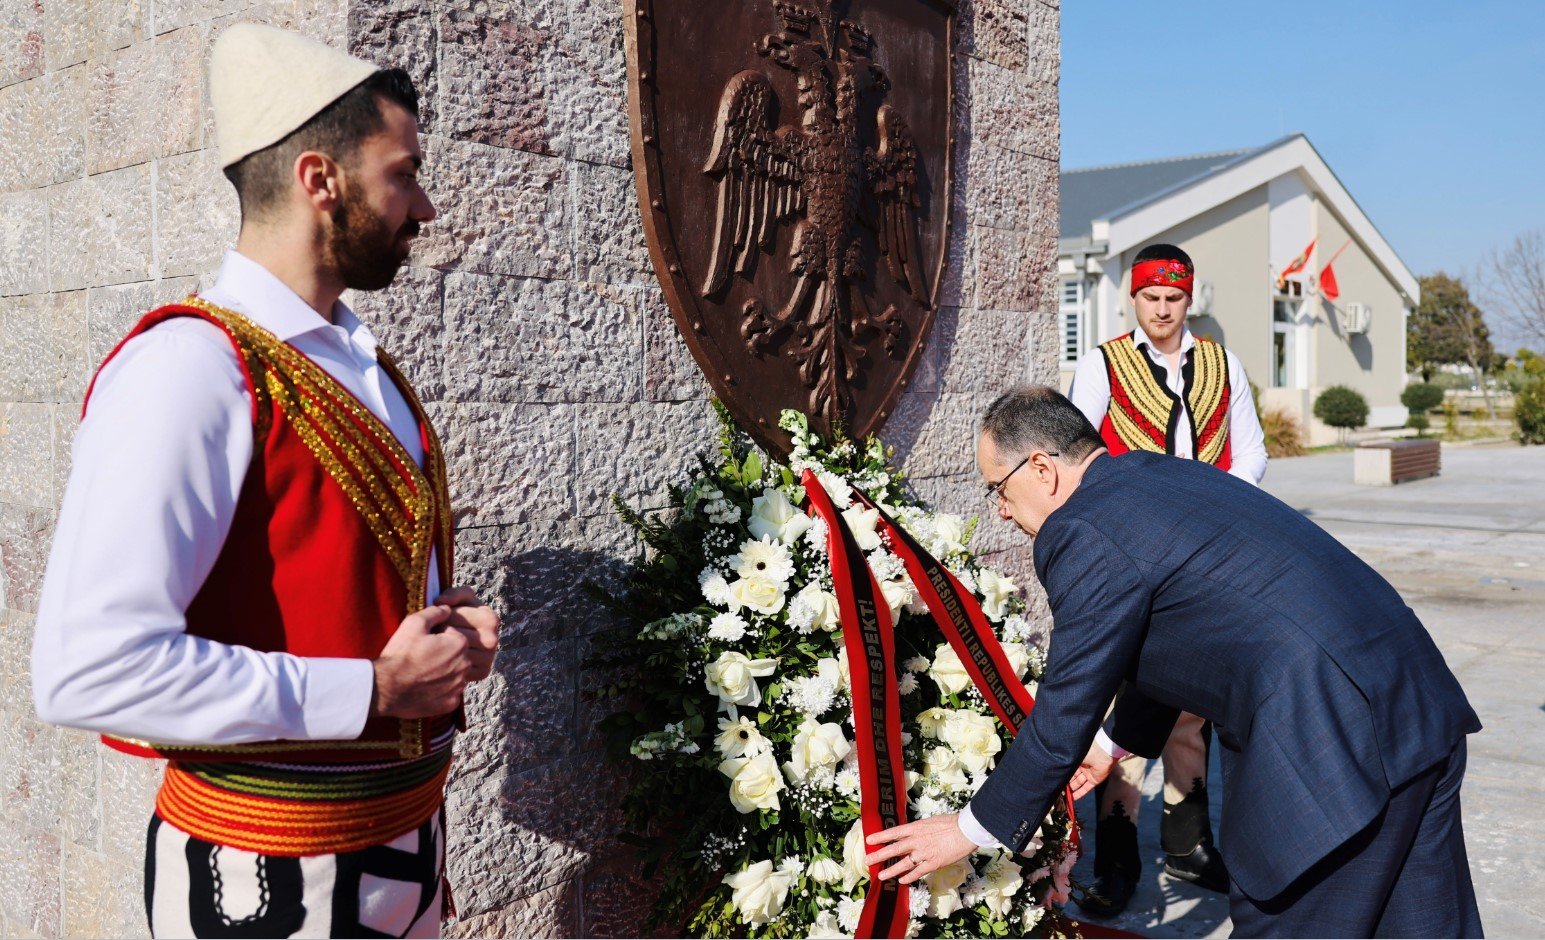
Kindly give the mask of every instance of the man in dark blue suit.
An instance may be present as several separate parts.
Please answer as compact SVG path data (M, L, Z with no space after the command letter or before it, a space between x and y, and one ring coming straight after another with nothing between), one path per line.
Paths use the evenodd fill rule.
M1086 791L1109 772L1113 751L1157 756L1182 709L1214 722L1221 751L1223 806L1220 842L1231 875L1230 910L1236 936L1480 936L1481 928L1463 840L1458 796L1465 766L1465 737L1481 723L1424 627L1387 581L1317 526L1263 491L1200 463L1145 452L1111 457L1083 414L1053 389L1031 387L1007 392L987 410L978 444L978 466L999 499L1000 513L1034 538L1034 567L1047 592L1056 627L1036 708L987 781L962 814L920 820L873 836L870 861L895 861L880 874L909 883L987 843L1023 850L1067 780Z

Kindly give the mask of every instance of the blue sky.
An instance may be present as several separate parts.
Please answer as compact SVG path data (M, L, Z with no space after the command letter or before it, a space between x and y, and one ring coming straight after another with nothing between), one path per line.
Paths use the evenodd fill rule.
M1545 227L1545 3L1496 0L1352 0L1265 4L1205 0L1155 5L1107 0L1062 0L1061 157L1067 168L1258 146L1291 132L1303 131L1413 272L1467 271L1485 254L1525 229Z

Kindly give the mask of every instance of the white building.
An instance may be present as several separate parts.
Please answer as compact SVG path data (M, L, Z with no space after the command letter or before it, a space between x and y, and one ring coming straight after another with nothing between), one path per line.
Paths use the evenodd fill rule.
M1312 418L1312 401L1324 387L1340 384L1359 390L1369 402L1371 427L1399 427L1408 415L1398 398L1405 383L1406 317L1420 299L1417 281L1304 135L1296 134L1256 149L1062 171L1059 261L1063 388L1069 385L1077 359L1137 325L1126 284L1132 259L1143 246L1160 241L1182 247L1197 265L1191 329L1222 342L1240 358L1253 383L1260 387L1262 408L1277 406L1296 414L1309 430L1309 444L1331 443L1336 433ZM1340 297L1330 301L1321 289L1319 275L1331 257ZM1309 264L1278 288L1278 275L1313 242Z

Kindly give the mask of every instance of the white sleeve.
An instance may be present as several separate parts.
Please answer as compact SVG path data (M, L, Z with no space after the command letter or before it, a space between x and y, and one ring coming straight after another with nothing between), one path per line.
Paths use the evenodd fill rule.
M140 739L179 744L218 744L280 739L350 739L358 735L368 714L374 675L369 660L303 658L213 642L186 634L185 612L213 566L230 527L253 447L249 395L227 338L213 325L189 319L166 322L129 342L102 372L73 445L73 461L41 595L32 655L32 684L37 713L44 721Z
M957 816L957 824L962 834L969 840L981 848L996 847L1002 845L991 833L976 820L968 803Z
M1102 726L1098 731L1094 740L1094 745L1105 752L1115 760L1122 760L1129 756L1133 753L1121 747L1112 740Z
M1264 476L1268 460L1264 440L1264 435L1250 390L1249 380L1238 357L1227 351L1231 400L1229 414L1230 474L1258 486Z
M1069 398L1096 430L1100 429L1109 408L1110 394L1109 377L1106 370L1104 353L1096 348L1087 351L1077 364L1072 385L1069 391Z

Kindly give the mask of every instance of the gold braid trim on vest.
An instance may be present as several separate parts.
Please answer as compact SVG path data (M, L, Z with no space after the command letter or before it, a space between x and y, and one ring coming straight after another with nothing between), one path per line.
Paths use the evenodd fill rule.
M1166 438L1175 402L1153 376L1149 363L1129 334L1101 345L1112 375L1112 395L1108 413L1112 426L1123 443L1130 449L1166 453Z
M1226 352L1221 344L1198 337L1192 352L1192 382L1187 397L1193 430L1197 437L1196 459L1215 465L1224 452L1229 438L1229 421L1223 411L1228 405L1228 366Z
M450 525L443 456L418 400L388 357L380 353L378 359L409 403L430 441L426 451L427 475L388 428L328 373L292 346L240 314L193 296L185 302L215 318L231 332L243 352L259 403L258 449L266 432L270 402L279 405L299 437L355 507L404 582L409 603L404 616L417 609L427 591L431 550L439 538L441 571L448 570Z

